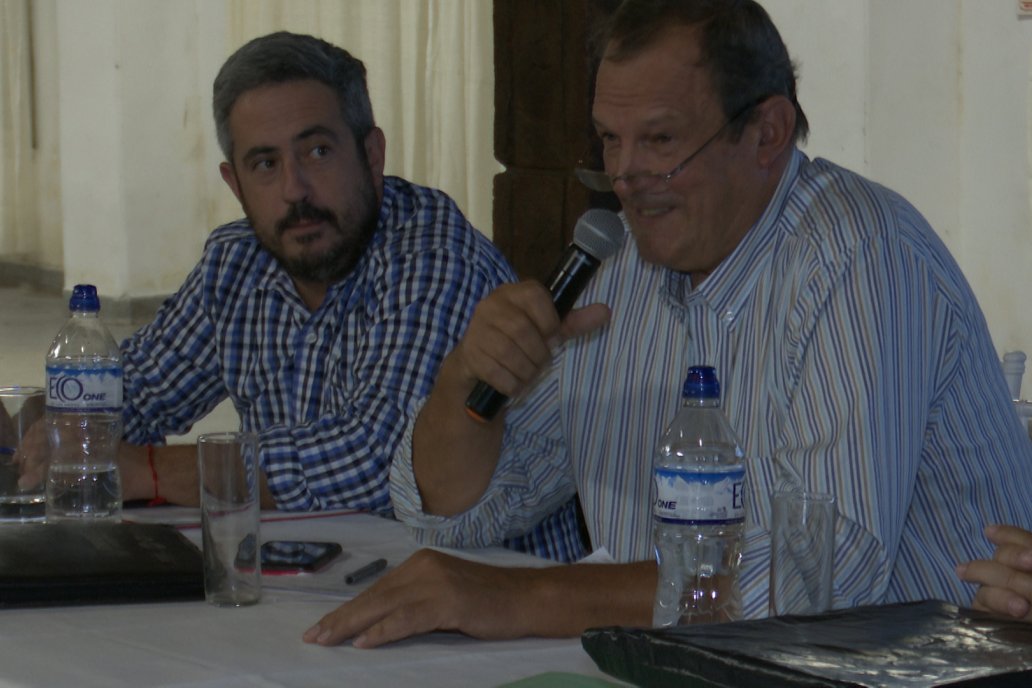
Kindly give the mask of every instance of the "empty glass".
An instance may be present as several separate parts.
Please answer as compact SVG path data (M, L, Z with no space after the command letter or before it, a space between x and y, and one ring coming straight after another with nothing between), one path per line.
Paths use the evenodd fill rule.
M45 400L44 389L37 387L13 386L0 388L0 521L25 521L42 520L45 516L45 484L47 453L46 436L41 422L44 414Z
M261 593L261 577L259 555L260 538L259 534L260 508L258 481L257 438L253 433L227 432L200 435L197 441L201 507L205 594L207 602L219 606L241 606L258 603Z
M818 614L831 609L833 582L834 538L836 510L834 495L791 489L777 492L772 495L772 537L769 611L771 616L787 614Z

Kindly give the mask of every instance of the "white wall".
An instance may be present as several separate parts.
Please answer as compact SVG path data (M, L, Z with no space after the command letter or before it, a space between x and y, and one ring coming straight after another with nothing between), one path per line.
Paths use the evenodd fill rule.
M964 1L960 19L963 31L960 68L964 85L961 101L962 131L958 185L960 242L952 245L985 310L997 345L1001 351L1020 348L1032 354L1032 312L1026 282L1032 270L1032 16L1015 21L1013 2L980 2ZM1026 395L1032 394L1032 380L1026 375Z
M60 2L57 20L60 83L59 96L64 268L67 281L101 284L111 296L161 294L174 289L199 254L203 238L197 229L208 226L207 207L212 174L204 174L204 128L210 127L201 93L212 77L197 65L211 37L220 46L225 27L218 24L218 3L169 2L125 3L114 0L93 0L89 2ZM197 22L199 7L206 7L207 21Z
M1032 273L1032 18L1019 17L1014 0L835 0L768 0L764 2L800 67L800 100L810 120L812 133L805 151L812 157L825 157L860 172L906 196L928 219L955 256L978 297L999 352L1020 349L1032 354L1032 307L1026 307L1026 275ZM1024 383L1025 397L1032 393L1031 373Z

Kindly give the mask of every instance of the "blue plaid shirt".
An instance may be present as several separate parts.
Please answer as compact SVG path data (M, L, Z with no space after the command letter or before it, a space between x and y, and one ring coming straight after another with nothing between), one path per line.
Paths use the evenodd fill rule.
M167 434L182 434L226 397L231 398L245 429L259 434L260 461L279 508L289 510L352 508L390 514L388 483L389 459L403 432L410 400L427 395L442 359L462 333L477 301L501 283L515 276L495 246L470 225L447 194L387 176L377 230L363 258L348 277L331 286L321 307L310 313L279 263L261 247L250 224L244 219L217 228L208 239L202 258L179 290L162 307L154 320L123 343L125 399L124 422L126 440L136 443L162 443Z

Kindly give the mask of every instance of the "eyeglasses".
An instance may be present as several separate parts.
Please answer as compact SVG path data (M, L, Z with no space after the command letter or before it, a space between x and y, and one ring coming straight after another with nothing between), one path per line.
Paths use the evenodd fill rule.
M666 173L641 172L611 176L602 171L583 168L576 168L574 172L579 181L590 189L596 191L605 192L612 191L617 182L622 182L628 185L636 185L640 188L652 187L658 191L664 191L672 178L676 176L694 159L698 156L714 141L718 138L735 122L757 105L766 100L766 96L751 101L740 109L731 117L715 132L673 169Z

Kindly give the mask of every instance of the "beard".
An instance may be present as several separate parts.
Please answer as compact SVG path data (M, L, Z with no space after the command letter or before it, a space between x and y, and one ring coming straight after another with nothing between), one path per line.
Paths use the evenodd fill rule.
M261 232L256 233L261 244L277 261L290 276L298 280L312 282L333 282L343 278L352 271L364 252L376 230L379 212L377 199L371 177L368 173L361 176L355 198L355 203L340 216L330 209L314 205L304 200L291 204L285 216L275 223L273 236L269 238ZM298 223L311 220L324 222L329 225L333 234L333 242L327 250L307 250L306 243L317 243L321 237L302 238L299 242L302 251L289 257L283 249L283 235L286 230Z

